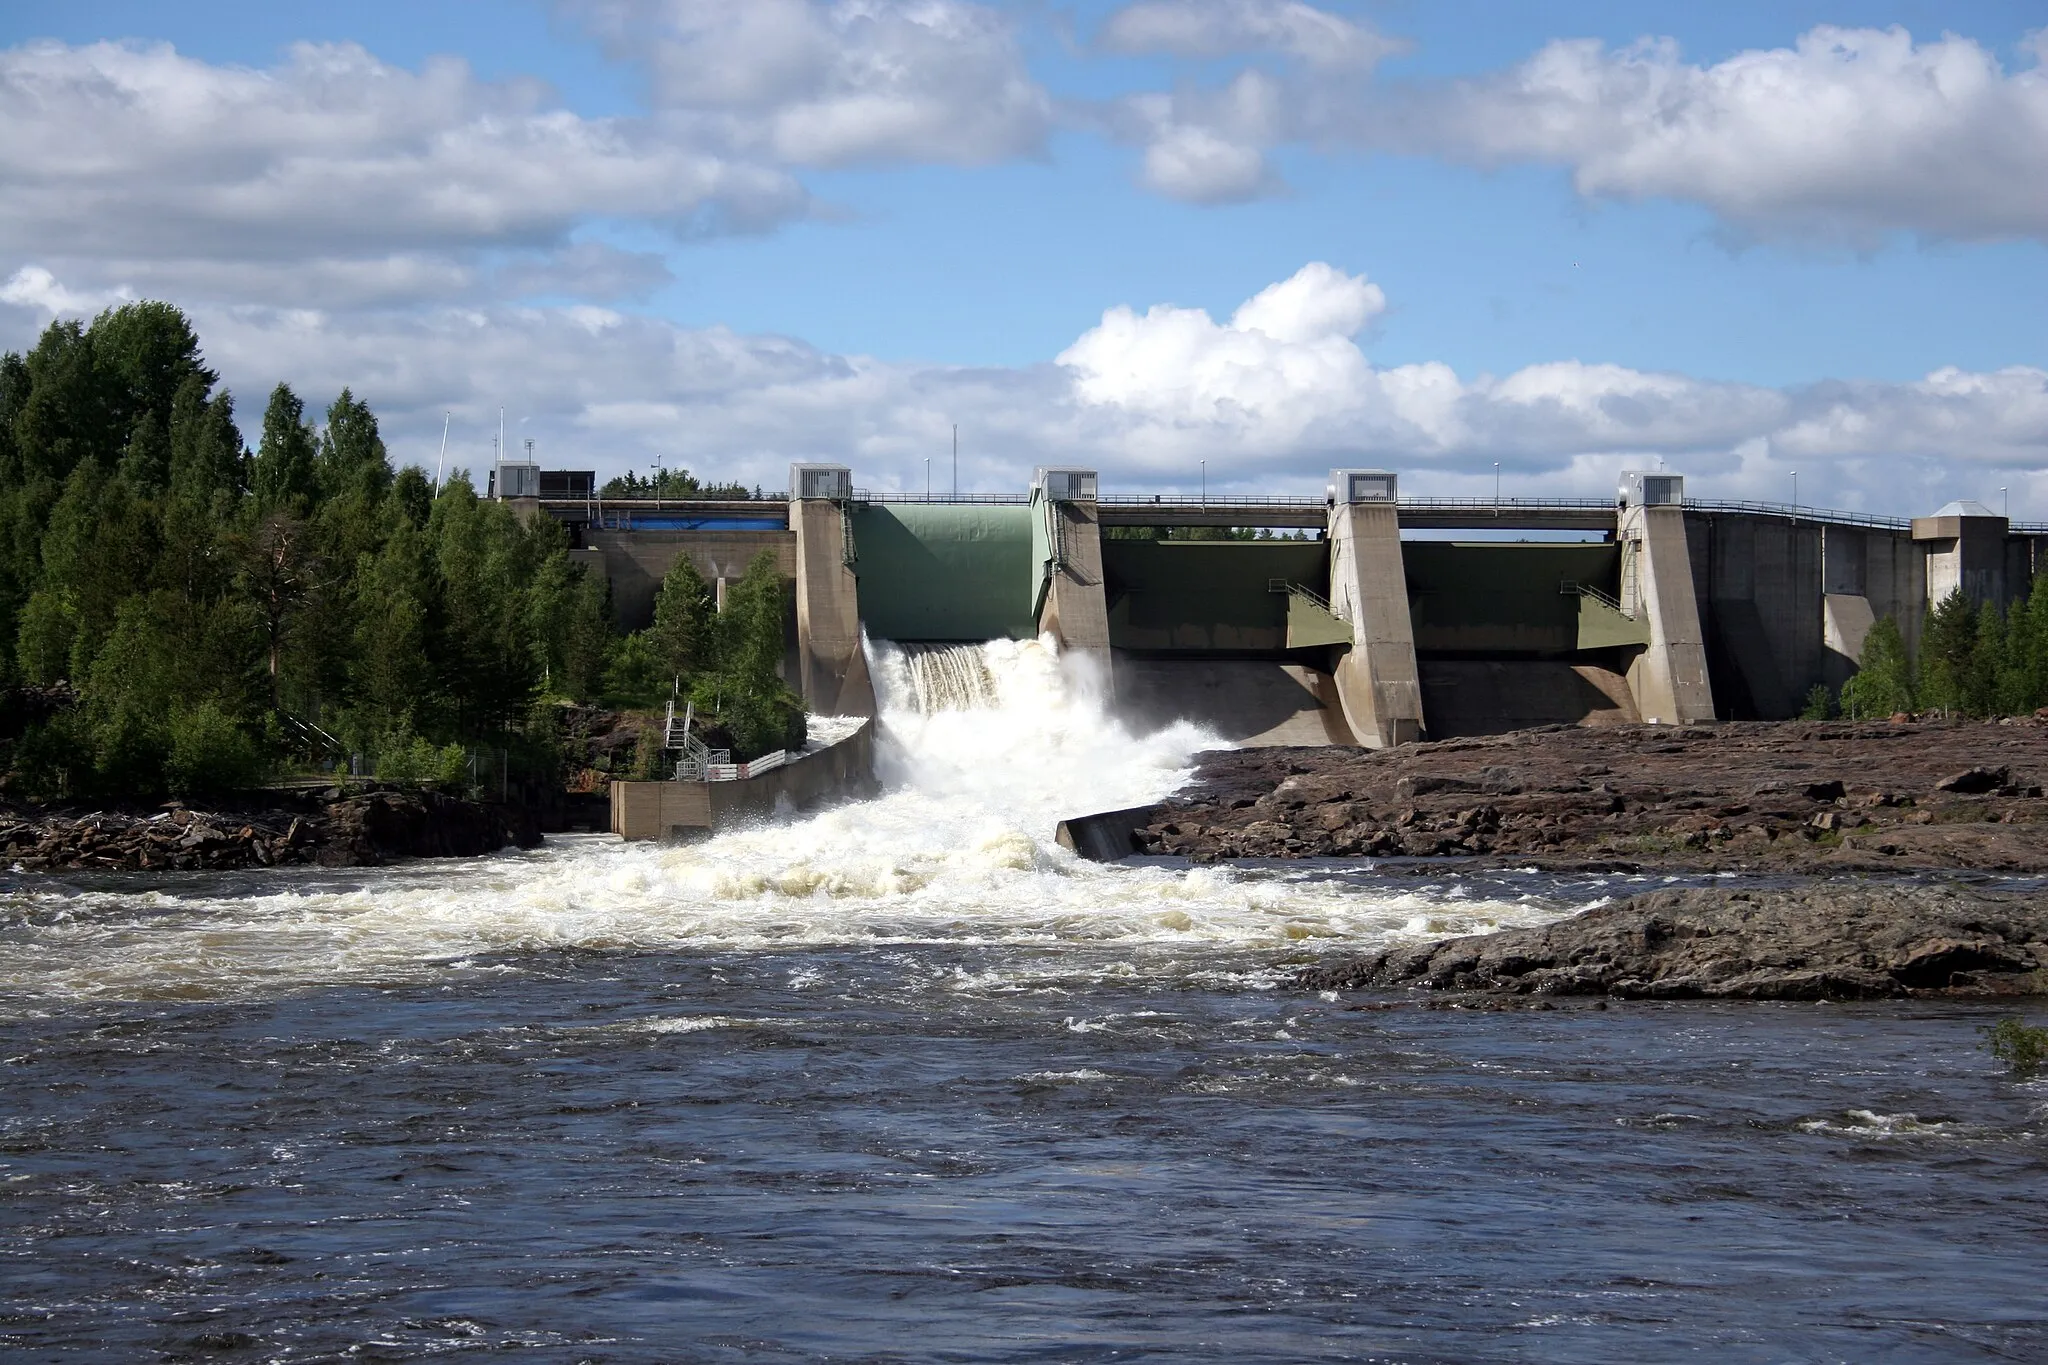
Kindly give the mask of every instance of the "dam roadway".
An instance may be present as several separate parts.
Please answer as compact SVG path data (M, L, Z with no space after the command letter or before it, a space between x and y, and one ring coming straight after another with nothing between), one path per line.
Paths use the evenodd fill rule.
M647 626L663 574L686 553L709 582L735 579L766 549L793 585L785 674L819 713L873 714L874 698L861 639L928 647L1051 634L1066 654L1089 659L1125 714L1143 724L1190 718L1241 744L1390 744L1559 723L1581 725L1791 717L1816 685L1837 688L1854 672L1869 627L1889 616L1914 646L1930 607L1952 591L2006 605L2048 565L2048 527L2015 526L1976 503L1957 502L1910 521L1786 505L1692 499L1676 473L1625 474L1614 499L1403 499L1392 471L1334 470L1326 496L1203 497L1101 493L1093 470L1042 468L1029 491L956 497L867 493L844 466L797 465L789 498L718 501L512 500L525 515L548 515L568 528L577 557L606 579L621 627ZM1174 529L1264 528L1271 540L1160 538Z

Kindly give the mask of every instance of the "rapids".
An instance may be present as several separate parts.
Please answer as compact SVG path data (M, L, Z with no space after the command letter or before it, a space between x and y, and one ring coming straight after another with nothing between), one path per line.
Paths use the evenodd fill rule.
M468 863L422 863L379 873L298 871L150 879L14 878L0 912L0 1007L54 1008L69 999L241 999L340 983L420 984L515 968L517 955L543 950L696 951L863 944L1066 944L1129 949L1135 956L1077 955L1064 968L1087 980L1109 972L1180 970L1175 947L1267 950L1373 942L1397 933L1450 933L1541 922L1575 906L1534 894L1451 898L1407 882L1371 888L1310 876L1247 875L1227 867L1103 866L1079 860L1052 841L1061 816L1155 801L1187 780L1193 753L1220 741L1187 723L1136 735L1108 714L1097 679L1041 642L994 641L977 647L871 651L883 711L877 760L883 796L684 847L556 837L541 850Z
M401 1361L476 1349L541 1362L1563 1361L2048 1359L2039 1277L2048 1091L2008 1080L1979 1047L1988 1007L1644 1005L1494 1012L1307 994L1284 984L1294 966L1393 938L1537 922L1661 879L1324 866L1089 865L1052 843L1059 816L1156 799L1182 783L1209 736L1185 725L1138 735L1113 722L1089 678L1040 643L873 654L883 702L880 798L680 848L561 838L532 853L389 868L123 880L12 875L0 893L0 1355L23 1360Z

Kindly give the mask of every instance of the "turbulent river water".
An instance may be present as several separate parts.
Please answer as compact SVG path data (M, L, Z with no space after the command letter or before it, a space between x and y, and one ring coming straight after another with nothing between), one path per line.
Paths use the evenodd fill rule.
M821 815L674 849L579 838L482 861L130 882L12 876L0 901L0 1345L11 1359L394 1360L486 1349L538 1360L1039 1361L1096 1360L2036 1360L2048 1358L2047 1088L2009 1081L1982 1052L1971 1007L1650 1005L1510 1012L1357 1008L1286 985L1295 966L1400 937L1536 923L1657 882L1419 872L1354 863L1236 868L1080 864L1051 843L1060 815L1134 804L1172 791L1209 738L1191 727L1131 735L1045 647L1000 642L970 651L880 654L885 795Z

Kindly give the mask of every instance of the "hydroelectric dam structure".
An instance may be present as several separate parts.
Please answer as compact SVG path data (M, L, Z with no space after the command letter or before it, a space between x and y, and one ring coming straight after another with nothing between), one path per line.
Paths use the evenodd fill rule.
M2048 526L2017 526L1975 502L1952 503L1927 518L1889 519L1786 505L1691 500L1678 473L1625 473L1615 499L1404 499L1390 470L1336 469L1324 496L1206 497L1102 494L1092 469L1042 467L1025 493L932 497L860 491L844 465L796 464L787 500L620 501L596 499L588 476L568 476L580 497L515 496L549 489L546 476L501 482L523 515L554 517L570 531L574 556L607 581L620 627L646 627L664 574L685 554L720 594L766 549L792 586L785 674L815 713L873 716L876 704L862 637L918 648L1048 635L1095 672L1121 715L1141 725L1193 720L1235 743L1384 746L1536 726L1792 718L1816 683L1835 688L1853 674L1869 628L1889 616L1915 647L1931 607L1957 588L1975 602L2010 603L2048 566ZM1271 539L1161 538L1171 528L1271 528Z

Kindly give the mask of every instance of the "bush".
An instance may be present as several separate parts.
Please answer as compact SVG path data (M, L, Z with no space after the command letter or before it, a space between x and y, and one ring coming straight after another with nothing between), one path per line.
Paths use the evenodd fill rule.
M630 769L626 775L628 779L637 781L664 780L672 776L674 771L663 746L664 738L660 721L650 721L640 732L636 741Z
M36 801L55 801L69 798L91 782L93 767L91 747L81 716L74 710L55 715L45 724L30 725L15 746L5 788L11 797Z
M422 737L397 735L391 737L379 748L375 772L377 780L397 785L428 786L458 792L467 786L469 773L468 756L459 744L438 747Z
M1807 692L1800 719L1810 721L1823 721L1831 719L1836 715L1835 694L1825 683L1816 683Z
M165 762L165 774L170 790L179 795L245 790L260 783L267 774L268 766L262 746L214 702L210 700L174 711L169 726L170 751Z
M617 709L635 709L659 705L668 695L672 680L667 673L655 647L642 632L621 637L613 646L603 677L602 696L605 704Z
M2048 1028L2029 1026L2020 1017L2011 1017L1979 1030L1986 1038L1986 1045L1993 1057L2007 1065L2016 1076L2029 1077L2037 1073L2048 1060Z

